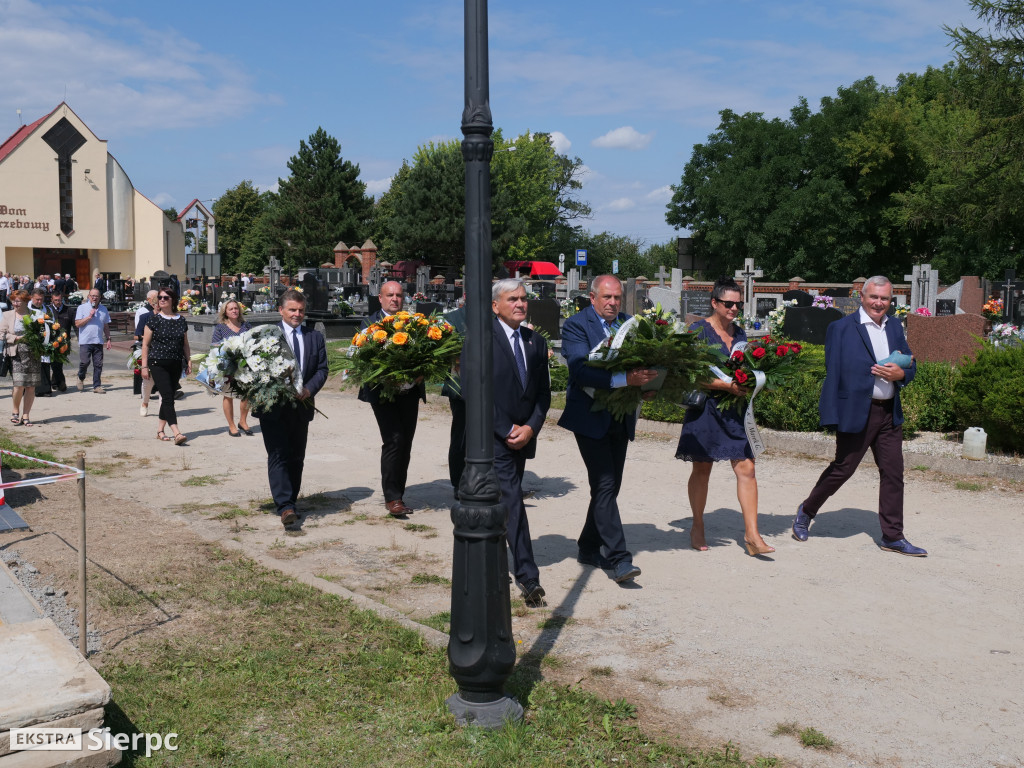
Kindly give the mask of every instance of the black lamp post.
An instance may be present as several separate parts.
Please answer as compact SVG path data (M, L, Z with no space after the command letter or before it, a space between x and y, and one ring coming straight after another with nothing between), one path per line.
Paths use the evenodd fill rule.
M450 672L460 687L446 702L459 723L494 728L522 718L523 708L503 691L503 685L514 667L516 655L512 634L506 540L507 512L500 502L500 491L494 470L492 388L491 299L490 161L493 153L492 124L489 103L486 0L465 0L465 107L462 119L465 190L467 330L461 363L462 392L466 402L466 465L459 487L459 499L451 510L454 540L450 641L448 647Z

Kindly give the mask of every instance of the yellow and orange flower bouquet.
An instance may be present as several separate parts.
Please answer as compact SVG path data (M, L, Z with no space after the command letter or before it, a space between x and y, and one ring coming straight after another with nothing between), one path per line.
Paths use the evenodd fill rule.
M462 338L443 317L400 311L393 315L388 315L355 334L348 351L348 364L346 372L346 385L371 386L379 389L381 398L387 402L419 381L440 381L449 377L451 369L462 349Z

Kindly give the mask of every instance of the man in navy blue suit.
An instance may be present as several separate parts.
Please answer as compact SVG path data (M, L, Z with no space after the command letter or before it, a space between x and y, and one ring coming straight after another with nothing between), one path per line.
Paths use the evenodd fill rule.
M508 511L506 537L513 559L514 576L528 606L542 605L545 592L539 581L539 570L535 562L522 490L522 482L527 459L535 458L537 439L550 405L550 383L546 340L526 326L527 298L524 283L518 279L504 279L492 286L492 329L494 444L494 466L500 488L501 501Z
M626 546L617 500L622 478L628 442L634 439L636 419L635 413L621 421L615 420L607 410L594 410L594 400L583 388L611 389L623 386L642 386L656 378L657 372L648 368L616 373L586 365L590 351L630 317L620 312L622 293L621 281L613 275L600 275L592 281L590 293L591 305L569 318L562 327L562 353L569 367L569 382L564 410L558 425L574 433L582 457L587 469L591 495L585 524L578 540L578 561L582 564L613 570L613 578L620 583L630 581L640 574Z
M279 310L282 318L281 327L285 339L296 358L301 377L302 390L298 395L299 405L278 405L266 412L255 415L260 419L262 436L268 457L268 475L272 496L283 525L287 527L297 522L296 501L300 491L309 426L315 414L314 397L327 380L328 366L324 336L317 331L302 328L306 306L306 298L300 291L288 290L282 295Z
M859 311L831 324L827 330L825 350L826 373L819 404L821 426L836 428L836 457L823 472L809 495L799 507L792 528L793 539L807 541L811 522L821 507L853 474L870 447L880 474L879 515L882 532L881 549L905 555L923 557L927 551L909 543L903 533L904 483L903 477L902 430L903 417L899 391L913 380L916 370L901 324L886 314L892 299L892 285L886 277L876 275L864 283ZM910 359L904 368L895 362L882 363L894 353L902 353Z

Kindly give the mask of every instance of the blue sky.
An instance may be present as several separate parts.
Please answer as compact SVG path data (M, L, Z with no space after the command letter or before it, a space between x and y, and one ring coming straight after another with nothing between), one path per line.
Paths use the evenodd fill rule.
M321 126L340 141L344 158L357 163L370 192L380 195L401 163L426 141L459 137L463 97L462 3L383 0L375 3L238 0L179 5L132 0L95 0L81 4L43 0L0 0L0 142L25 122L32 122L65 100L107 145L139 190L160 205L182 207L192 199L211 200L246 178L263 189L274 187L300 142ZM559 150L581 158L586 167L582 196L595 210L585 227L664 243L678 234L664 222L665 206L695 145L716 128L720 109L785 117L801 95L815 107L821 98L868 75L890 85L901 72L919 72L953 58L942 24L979 26L965 0L653 0L649 2L490 0L490 90L493 121L507 137L530 131L554 132Z

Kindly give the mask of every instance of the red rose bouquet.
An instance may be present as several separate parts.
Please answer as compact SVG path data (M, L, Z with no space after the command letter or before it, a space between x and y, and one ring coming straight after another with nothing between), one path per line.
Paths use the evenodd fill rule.
M767 336L748 342L736 349L722 362L721 371L742 387L751 388L748 393L743 396L720 392L714 392L720 409L734 407L742 413L746 408L754 387L758 371L764 375L763 390L773 390L786 386L809 367L809 361L801 355L803 347L798 343L778 340Z

